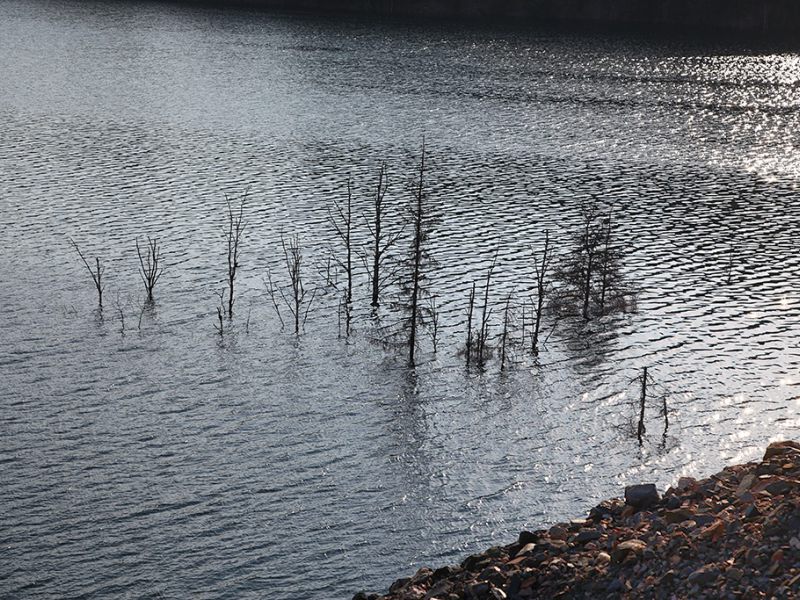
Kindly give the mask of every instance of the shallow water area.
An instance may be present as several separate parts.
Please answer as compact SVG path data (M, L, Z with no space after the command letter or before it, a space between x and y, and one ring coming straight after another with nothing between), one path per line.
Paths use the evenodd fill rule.
M0 3L0 277L2 389L0 393L0 597L99 596L308 599L348 598L359 589L380 590L420 566L457 562L468 553L513 540L518 531L578 516L628 483L653 481L663 488L682 474L707 475L726 464L755 458L770 439L797 437L799 219L797 198L800 58L786 47L575 33L306 17L179 7L159 3L21 2ZM428 152L427 195L439 219L429 248L439 264L430 275L443 318L437 354L424 339L417 370L407 368L400 352L375 344L365 276L358 274L353 333L343 340L337 316L338 294L323 285L323 258L335 240L326 219L334 199L344 200L351 175L356 213L367 213L381 161L388 162L390 223L408 200L423 135ZM550 338L537 359L516 348L510 368L466 369L460 355L470 285L484 276L496 249L494 332L499 333L501 304L508 292L522 300L533 288L532 249L540 249L546 229L563 248L580 219L580 203L594 196L611 208L626 248L625 275L639 290L637 311L591 320L545 321ZM300 236L309 284L320 289L302 336L283 331L265 292L266 273L281 274L280 234ZM225 273L225 198L249 192L235 323L222 340L213 327ZM144 311L134 242L149 235L162 241L166 267L153 308ZM634 380L646 365L656 382L642 449L631 431L638 389ZM91 282L68 239L106 263L105 309L99 314ZM665 394L671 414L666 438L658 411Z

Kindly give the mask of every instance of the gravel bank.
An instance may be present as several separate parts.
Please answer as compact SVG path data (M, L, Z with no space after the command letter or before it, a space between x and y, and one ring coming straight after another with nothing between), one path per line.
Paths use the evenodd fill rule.
M353 600L489 600L550 598L589 599L614 598L658 599L687 598L757 599L762 598L800 598L800 443L788 441L770 444L762 461L731 466L705 479L683 478L661 496L652 484L626 487L624 499L610 499L591 509L587 518L556 525L547 530L521 532L516 542L467 557L461 564L433 569L423 568L411 577L396 580L385 595L357 593Z

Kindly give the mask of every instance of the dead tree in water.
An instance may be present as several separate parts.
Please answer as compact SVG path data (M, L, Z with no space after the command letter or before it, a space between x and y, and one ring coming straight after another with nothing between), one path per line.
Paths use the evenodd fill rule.
M492 275L497 261L498 251L495 252L492 262L487 272L484 288L484 294L482 312L481 316L480 327L477 333L477 346L476 350L477 360L480 365L483 365L486 357L487 348L487 344L489 336L489 322L491 318L492 310L489 306L489 294Z
M351 178L347 179L347 199L346 203L343 207L338 201L334 200L334 211L328 210L328 221L331 226L340 240L344 249L344 258L335 260L344 271L346 276L346 281L345 300L348 304L352 304L352 287L353 275L351 235L352 231L352 197Z
M227 317L232 320L235 298L234 289L235 281L239 267L239 257L240 245L245 225L243 218L243 213L245 202L247 198L247 192L239 198L239 203L238 210L234 209L231 198L226 195L226 200L228 221L225 235L227 246L227 279L228 287L227 310Z
M124 308L125 308L121 300L119 290L116 294L116 298L112 300L112 304L118 315L120 322L120 333L122 337L125 337L125 332L126 328Z
M489 324L493 310L489 305L489 293L491 286L491 280L497 260L498 252L496 251L487 272L483 288L483 303L478 324L473 328L476 292L476 283L473 282L470 292L467 314L467 335L465 351L466 363L469 367L474 357L479 366L483 365L489 352L488 342L490 333Z
M466 352L466 363L468 367L470 365L473 352L473 325L472 327L475 296L476 292L476 283L473 282L470 293L467 315L467 329Z
M147 296L146 301L151 304L154 302L153 295L154 288L163 271L163 267L161 264L161 250L158 244L157 238L151 239L148 235L147 242L146 256L144 258L137 239L136 242L136 247L140 268L140 274Z
M102 312L103 304L103 290L104 286L102 279L105 270L102 265L99 257L95 257L95 268L93 269L89 264L76 242L72 238L68 238L70 243L76 251L92 278L98 295L98 306Z
M547 274L550 266L551 255L549 235L549 231L545 231L545 242L540 262L534 256L534 265L536 272L536 276L537 296L536 301L533 305L534 318L532 336L531 350L533 354L538 354L539 348L539 337L544 306L545 299L548 288Z
M343 294L339 303L337 311L337 323L338 337L341 338L342 328L342 316L344 316L345 328L345 337L349 338L351 329L352 311L352 304L346 301L346 294Z
M284 262L289 280L288 284L282 287L274 285L270 274L268 274L269 286L267 290L272 299L273 305L282 323L283 322L275 295L279 295L290 312L294 326L294 333L298 335L305 324L316 294L316 289L312 290L310 297L302 278L302 250L298 237L294 236L287 241L281 235L281 245L284 257Z
M324 282L324 287L331 288L338 288L338 272L336 259L335 259L330 252L325 258L325 263L317 263L316 268Z
M425 144L423 139L418 177L410 210L410 222L413 234L408 255L402 265L405 271L400 280L401 306L405 314L403 321L403 328L407 334L408 361L411 366L416 365L416 352L418 341L418 329L427 324L428 313L422 299L429 294L426 288L427 268L432 262L427 251L427 246L432 224L432 220L425 202L424 179L426 164Z
M436 294L429 296L428 301L428 310L430 327L428 328L431 338L434 355L437 351L438 346L439 324L439 313L436 301Z
M645 416L645 407L647 391L647 380L648 376L647 371L649 370L644 366L641 378L640 412L637 430L637 436L640 447L643 443L643 437L646 431L644 422Z
M148 307L148 303L146 301L141 303L140 302L137 323L137 331L141 331L142 326L142 322L145 312Z
M509 323L509 316L511 297L511 292L507 296L504 309L503 328L501 339L501 362L500 369L504 371L506 362L506 351Z
M219 302L216 308L217 318L217 322L214 326L217 332L221 338L224 337L224 325L223 316L225 312L225 303L224 299L225 293L224 289L216 293L217 298L218 296Z
M285 323L281 313L277 299L280 294L277 286L273 280L271 271L267 270L267 280L265 283L267 293L271 300L272 305L280 321L282 331L285 327Z
M403 231L399 229L389 236L384 231L384 199L387 188L387 165L383 162L380 168L377 187L373 202L374 211L371 224L365 217L366 225L370 234L370 249L371 255L368 260L364 254L364 263L370 280L371 290L371 306L377 308L380 304L380 295L385 286L396 277L396 269L386 270L386 261L390 259L389 252Z

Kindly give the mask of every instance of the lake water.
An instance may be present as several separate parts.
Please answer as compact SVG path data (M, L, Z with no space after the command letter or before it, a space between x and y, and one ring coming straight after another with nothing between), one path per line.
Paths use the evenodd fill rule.
M800 174L800 55L784 47L495 28L309 18L145 4L7 0L0 4L0 304L3 308L0 353L0 597L88 597L340 599L360 589L379 590L421 566L458 562L469 553L514 540L518 531L578 516L628 483L653 481L663 488L682 474L701 475L758 456L770 439L798 436ZM389 226L407 203L423 136L428 150L427 198L440 219L429 246L439 265L429 275L442 311L438 353L424 339L417 369L408 369L400 352L375 343L365 277L358 272L352 336L339 337L337 294L323 285L319 268L333 239L325 218L352 175L355 212L366 213L381 160L389 165ZM466 369L460 356L469 286L482 278L496 251L494 334L499 333L500 302L511 291L519 302L533 285L532 254L548 229L562 251L580 220L580 203L593 196L611 208L626 248L625 275L639 290L638 311L589 321L561 321L537 360L515 349L511 368ZM300 236L309 287L320 286L303 335L282 331L264 289L267 270L281 276L280 234ZM225 195L248 194L236 320L222 340L214 330L216 298L225 278ZM152 309L142 312L135 243L149 235L161 239L166 267ZM631 431L639 371L647 365L657 385L647 411L648 435L641 449ZM91 281L67 238L106 263L105 311L99 315ZM663 394L669 399L670 427L664 439L658 409Z

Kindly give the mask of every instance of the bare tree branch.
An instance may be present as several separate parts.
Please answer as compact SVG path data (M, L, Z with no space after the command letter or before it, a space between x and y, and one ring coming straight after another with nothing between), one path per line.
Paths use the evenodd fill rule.
M234 208L231 198L226 194L225 198L227 209L227 228L225 232L225 236L227 245L227 274L228 290L227 317L232 320L235 297L235 281L239 267L239 258L240 246L245 225L243 217L244 206L248 195L246 191L238 200L239 201L238 210Z
M102 265L99 257L95 257L95 268L93 269L89 264L76 242L71 237L67 239L76 251L91 276L98 294L98 306L102 311L103 305L103 292L104 286L102 279L105 270Z
M136 241L136 248L139 261L140 269L139 273L145 288L148 303L153 303L153 291L156 284L160 278L163 272L163 267L161 264L161 248L159 247L157 238L151 239L148 235L146 254L143 258L142 252L138 243L138 238Z

